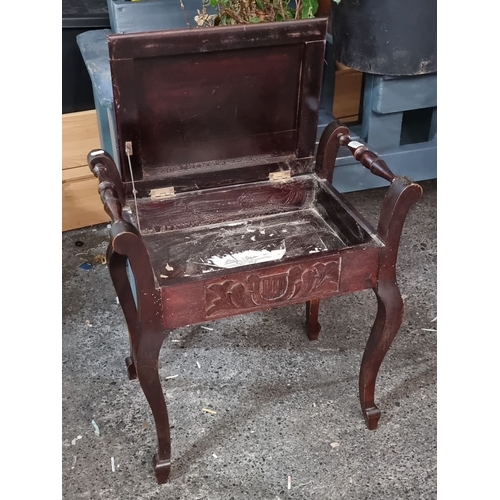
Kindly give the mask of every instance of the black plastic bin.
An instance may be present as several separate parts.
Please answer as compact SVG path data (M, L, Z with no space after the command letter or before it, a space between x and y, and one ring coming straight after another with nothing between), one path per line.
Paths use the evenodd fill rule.
M356 70L372 74L398 76L407 76L433 73L437 71L437 0L341 0L338 5L333 1L332 14L332 33L336 61Z
M93 109L95 106L91 81L76 41L76 35L89 30L110 28L110 24L106 0L63 0L62 5L62 114Z

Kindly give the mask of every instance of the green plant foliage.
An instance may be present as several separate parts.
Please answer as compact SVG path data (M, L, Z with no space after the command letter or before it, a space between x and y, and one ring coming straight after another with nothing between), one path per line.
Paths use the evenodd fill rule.
M199 27L200 26L250 24L266 22L313 18L318 8L318 0L296 0L296 4L293 8L290 5L291 0L203 0L202 11L198 11L198 15L195 19ZM208 6L214 7L218 13L214 15L208 15L206 10Z

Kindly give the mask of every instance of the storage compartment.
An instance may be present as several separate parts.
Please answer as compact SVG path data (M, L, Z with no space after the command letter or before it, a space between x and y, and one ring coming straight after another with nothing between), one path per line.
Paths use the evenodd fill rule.
M348 247L372 241L373 230L368 230L351 217L345 205L325 182L314 175L302 175L285 181L275 182L260 182L227 188L210 189L194 193L184 193L159 202L148 198L138 199L137 206L139 222L133 201L132 217L141 230L158 283L164 285L168 282L217 274L221 272L267 262L284 262L313 254L324 255Z

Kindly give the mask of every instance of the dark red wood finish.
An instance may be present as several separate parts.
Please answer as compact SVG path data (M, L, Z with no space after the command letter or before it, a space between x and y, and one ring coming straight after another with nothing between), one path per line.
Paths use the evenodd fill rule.
M132 142L134 154L130 157L138 191L142 188L142 181L149 181L149 185L182 185L195 177L198 188L237 183L244 169L247 181L260 180L273 171L285 168L292 162L299 171L312 171L325 39L327 25L325 19L309 20L190 30L178 30L109 36L110 60L121 163L126 166L125 143ZM124 182L131 181L128 169L123 169ZM209 183L216 173L217 183ZM252 177L255 165L261 167Z
M96 149L88 154L89 167L97 178L104 207L112 220L108 258L109 271L129 329L131 350L126 360L129 377L138 379L154 415L158 444L153 466L159 484L168 480L170 468L170 437L168 415L158 373L158 355L167 331L174 328L297 303L306 303L306 330L310 340L317 340L321 327L318 321L320 301L326 297L372 288L378 300L378 311L361 363L359 385L361 408L369 429L376 428L381 414L374 401L375 382L381 364L402 322L403 304L396 281L396 261L401 232L407 211L421 196L421 187L407 179L395 176L376 155L350 138L348 129L339 123L329 124L321 138L314 167L313 158L326 26L326 19L229 28L189 30L110 36L110 51L122 168L122 176L108 153ZM390 183L376 230L331 186L337 151L342 144L367 168ZM170 187L164 199L149 197L151 188ZM254 261L237 260L253 252L260 258L270 252L274 258ZM135 300L126 270L127 261L132 269L137 293ZM128 168L130 158L137 192L135 198ZM269 177L271 172L290 171L278 180ZM229 255L236 265L224 259Z

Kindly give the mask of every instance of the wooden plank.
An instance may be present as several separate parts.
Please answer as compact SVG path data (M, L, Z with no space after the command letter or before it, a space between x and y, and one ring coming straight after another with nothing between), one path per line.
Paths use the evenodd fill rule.
M62 116L62 167L63 169L85 165L88 152L93 149L100 147L100 142L96 112L95 110L64 114Z
M100 146L97 118L95 109L81 112L62 114L62 231L66 231L80 228L109 221L109 217L105 212L97 190L98 181L91 173L87 164L87 155L89 151Z
M109 221L110 217L105 212L97 190L98 182L96 178L91 174L87 166L83 166L77 169L71 169L70 172L76 176L62 181L62 231L66 231L80 228ZM89 176L83 175L83 169L89 172Z
M62 170L62 181L63 183L71 181L83 180L90 179L96 179L90 171L88 165L81 165L79 166L73 167ZM96 188L97 190L97 183Z
M337 69L335 75L335 83L333 101L333 108L332 113L336 118L346 124L358 122L360 118L359 114L362 96L363 80L363 73L347 67L337 62Z

